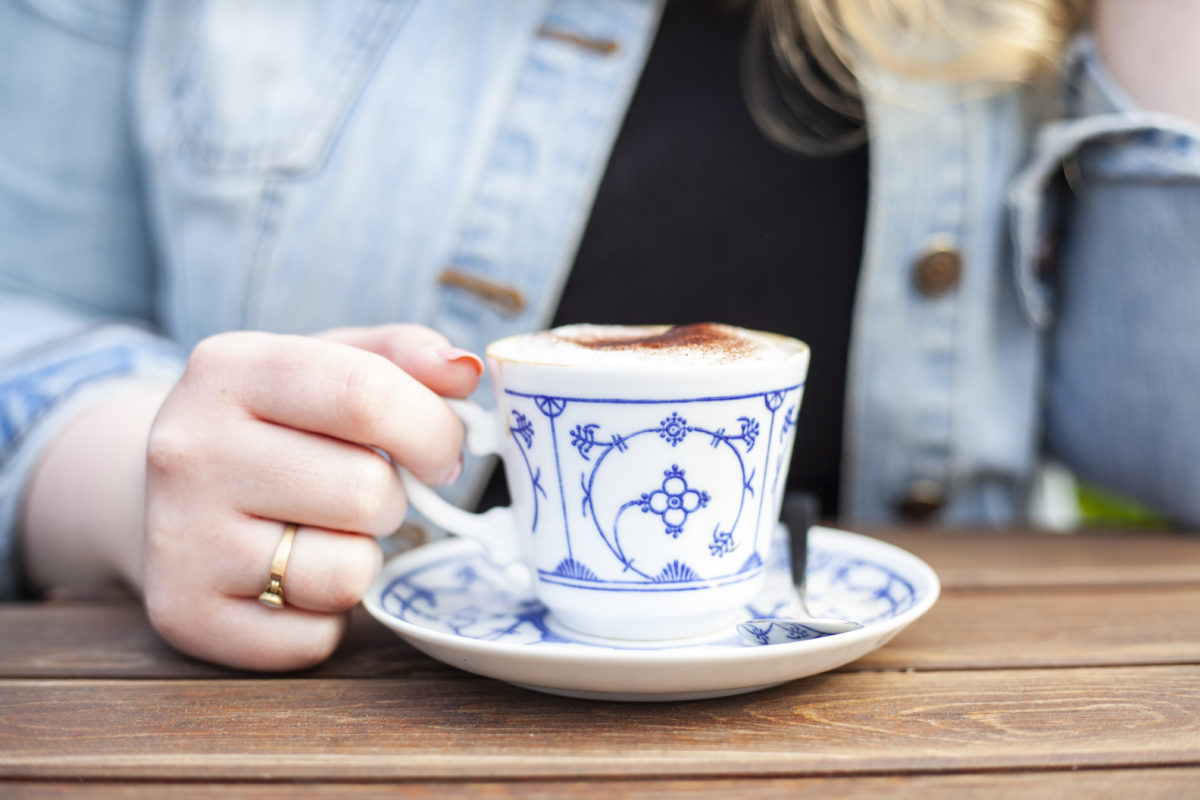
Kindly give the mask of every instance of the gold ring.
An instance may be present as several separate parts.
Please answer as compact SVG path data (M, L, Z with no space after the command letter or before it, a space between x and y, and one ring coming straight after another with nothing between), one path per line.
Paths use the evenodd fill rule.
M281 608L285 606L282 582L284 578L292 546L298 527L297 523L287 523L271 563L268 585L258 597L259 601L271 608Z

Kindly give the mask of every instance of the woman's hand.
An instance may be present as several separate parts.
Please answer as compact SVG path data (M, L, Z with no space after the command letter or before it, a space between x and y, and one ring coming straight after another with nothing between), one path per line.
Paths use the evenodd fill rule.
M243 668L278 670L306 667L328 658L343 633L346 611L361 599L381 566L376 538L397 530L408 506L395 470L376 448L433 486L454 480L460 468L462 428L441 396L464 397L475 388L483 366L477 357L450 347L440 335L415 325L379 328L337 330L316 338L241 332L214 336L195 347L184 375L163 404L148 438L144 599L153 624L169 642L192 655ZM300 524L283 582L286 605L279 611L255 599L266 586L269 566L286 522Z
M278 670L312 666L328 657L344 632L345 612L361 599L381 566L376 538L396 531L406 514L406 499L393 466L376 449L432 485L453 481L461 467L462 426L440 396L464 397L475 388L483 366L477 357L453 348L438 334L415 325L339 330L314 338L243 332L214 336L195 347L184 375L163 404L148 439L144 599L153 624L169 642L192 655L243 668ZM256 600L267 584L269 566L286 522L300 524L283 582L286 605L279 611Z
M450 346L439 334L416 325L334 330L314 338L243 332L218 335L195 347L183 376L163 399L163 389L144 391L85 413L60 435L32 480L26 535L30 575L39 583L94 581L121 575L142 588L151 622L169 642L191 655L241 668L280 670L313 666L331 654L345 628L345 611L358 602L378 572L381 559L376 537L392 533L405 517L407 502L394 469L380 451L430 485L452 481L460 468L462 428L441 396L464 397L476 388L483 364L476 356ZM300 524L284 579L285 608L272 610L258 601L286 521ZM145 534L142 548L143 477Z

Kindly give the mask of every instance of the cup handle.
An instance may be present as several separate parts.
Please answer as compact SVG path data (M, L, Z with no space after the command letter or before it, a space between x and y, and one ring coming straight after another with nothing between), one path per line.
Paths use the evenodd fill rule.
M447 501L405 469L398 466L397 471L411 504L433 523L448 531L477 541L484 545L492 559L499 564L507 564L521 560L523 553L517 538L513 512L510 507L495 507L483 513L475 513L464 510ZM463 423L466 431L466 450L475 455L500 454L506 432L501 430L493 413L470 401L449 399L447 402Z

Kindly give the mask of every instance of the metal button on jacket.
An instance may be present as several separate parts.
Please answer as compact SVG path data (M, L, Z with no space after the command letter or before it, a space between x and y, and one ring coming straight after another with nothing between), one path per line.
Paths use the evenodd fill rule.
M962 255L955 249L949 245L938 244L930 247L917 261L913 270L913 280L918 290L926 297L937 297L952 289L958 282L962 273Z
M921 479L912 483L903 497L896 506L898 510L907 520L918 521L927 519L943 507L945 503L945 493L944 488L940 482L929 479Z

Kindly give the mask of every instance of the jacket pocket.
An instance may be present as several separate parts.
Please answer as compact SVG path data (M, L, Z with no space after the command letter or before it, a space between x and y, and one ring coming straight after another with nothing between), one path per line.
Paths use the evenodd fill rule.
M318 166L387 44L413 5L412 0L310 0L301 3L276 0L169 0L154 7L146 24L146 74L150 75L143 88L143 109L165 109L157 127L177 155L202 171L214 173L304 173Z

